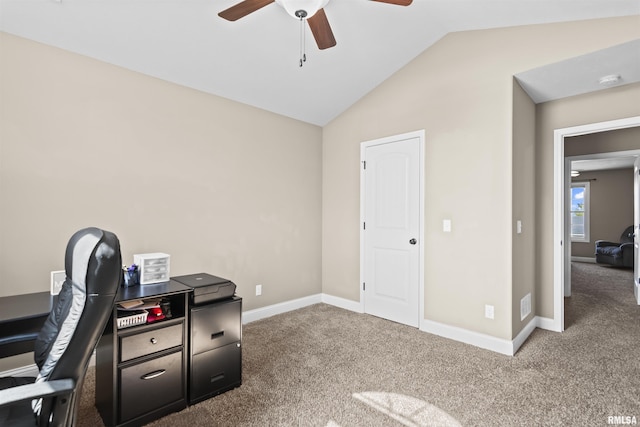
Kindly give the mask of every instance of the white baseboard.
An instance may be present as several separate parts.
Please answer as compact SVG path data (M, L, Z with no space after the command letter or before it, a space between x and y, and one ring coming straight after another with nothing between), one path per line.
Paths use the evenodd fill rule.
M513 340L503 339L457 327L452 326L429 320L423 320L421 324L420 330L450 339L468 344L509 356L513 356L525 342L537 326L537 319L533 318Z
M514 355L514 346L512 341L503 339L457 327L429 320L422 320L420 330L429 333L482 348L510 356Z
M524 343L531 334L535 329L537 325L537 321L536 317L533 317L515 338L512 342L512 355L514 355Z
M540 328L541 329L547 330L555 332L561 332L563 331L559 330L554 319L547 318L538 316L536 316L535 319L536 323L536 327Z
M270 317L275 315L280 314L322 302L322 294L317 294L284 302L256 309L243 312L242 317L242 323L244 324Z
M572 256L571 259L571 261L588 263L596 263L595 257L586 257Z
M322 294L322 302L340 308L358 313L362 313L364 312L362 304L359 302L354 301L326 294Z
M36 364L33 364L24 366L1 372L0 373L0 377L37 377L39 372L38 368ZM95 349L89 361L89 366L95 366Z
M534 317L513 340L507 340L428 320L423 320L419 330L469 344L506 355L513 356L534 330L537 326L546 329L549 324L553 326L553 319ZM321 302L358 313L364 313L363 308L360 302L350 300L326 294L318 294L244 312L243 319L244 324L273 316Z
M0 372L0 377L36 377L39 371L36 364L32 364L30 365L24 366L9 370Z

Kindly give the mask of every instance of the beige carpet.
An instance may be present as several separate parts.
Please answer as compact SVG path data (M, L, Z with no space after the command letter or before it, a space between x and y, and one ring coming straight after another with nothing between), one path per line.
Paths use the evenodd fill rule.
M320 304L245 325L243 329L243 383L241 387L154 422L151 426L393 426L397 425L422 426L607 426L608 416L634 416L640 421L640 311L633 298L631 271L577 263L573 267L573 296L566 301L566 331L561 334L537 329L513 358L432 335L388 321ZM82 426L98 426L102 423L93 404L94 373L91 369L86 381L80 416Z

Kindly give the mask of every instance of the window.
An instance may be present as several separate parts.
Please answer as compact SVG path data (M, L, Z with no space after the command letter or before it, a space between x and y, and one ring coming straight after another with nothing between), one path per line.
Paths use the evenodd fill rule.
M589 242L589 203L590 183L588 182L571 183L571 210L570 214L571 218L571 238L572 242Z

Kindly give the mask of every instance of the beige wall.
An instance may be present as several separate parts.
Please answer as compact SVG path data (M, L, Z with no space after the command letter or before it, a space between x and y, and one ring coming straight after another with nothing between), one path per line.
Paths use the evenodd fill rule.
M537 315L553 319L553 268L554 264L553 253L553 220L554 216L553 195L553 138L554 130L581 125L601 122L640 115L640 84L633 84L537 105L536 112L537 116L536 139L536 212L537 230L536 253L538 278L536 297Z
M632 127L628 128L594 133L569 137L565 138L564 153L565 157L623 151L640 149L640 127Z
M63 269L65 243L75 230L92 224L115 232L120 238L124 262L131 265L134 253L165 252L171 255L171 275L207 272L234 280L244 301L244 311L321 292L321 128L102 63L95 60L5 34L0 34L0 296L49 290L49 271ZM255 284L263 284L263 296L255 297Z
M420 129L426 129L425 166L425 293L425 311L427 319L506 337L510 334L510 324L504 322L510 315L510 158L509 130L510 106L503 102L512 94L505 83L512 81L501 71L502 59L496 52L489 61L483 61L488 34L481 32L472 36L463 33L449 34L331 123L324 127L323 188L323 290L328 294L359 301L359 148L361 142ZM497 322L490 322L475 314L484 311L484 303L495 304ZM472 64L478 64L478 74L489 78L469 79L466 72ZM492 252L481 250L487 229L491 229ZM452 219L452 233L442 233L442 219ZM480 104L496 106L496 112L477 108ZM474 97L473 108L460 107ZM482 188L491 188L491 192L477 191Z
M572 180L576 182L588 180L590 189L590 242L573 242L571 246L572 256L595 258L595 240L604 240L619 242L621 233L629 226L633 224L633 168L587 172L583 172L579 178Z
M514 274L512 270L513 218L515 206L526 206L526 199L513 204L513 75L526 70L628 41L640 36L636 17L632 17L448 34L324 128L323 153L323 292L354 301L359 301L359 147L361 142L420 129L426 132L425 165L425 319L505 339L512 339L519 329L519 311L513 312L516 301L531 284L525 281L522 288L513 285ZM495 305L495 320L484 319L484 304ZM453 232L442 233L442 219L452 219ZM518 277L531 268L529 261L520 261ZM535 162L531 154L529 168ZM521 148L526 151L526 140Z
M535 165L533 161L535 157L535 105L514 78L513 89L513 151L512 226L512 245L513 249L512 268L512 336L516 336L531 320L535 314ZM520 312L521 299L529 294L531 299L531 312L522 320ZM521 221L521 233L517 232L517 222Z

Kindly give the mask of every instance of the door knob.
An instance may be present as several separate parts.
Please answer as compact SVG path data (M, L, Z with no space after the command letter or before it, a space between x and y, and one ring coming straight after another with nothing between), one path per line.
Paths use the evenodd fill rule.
M411 238L413 239L410 239L409 243L412 245L414 245L418 242L417 241L415 238Z

